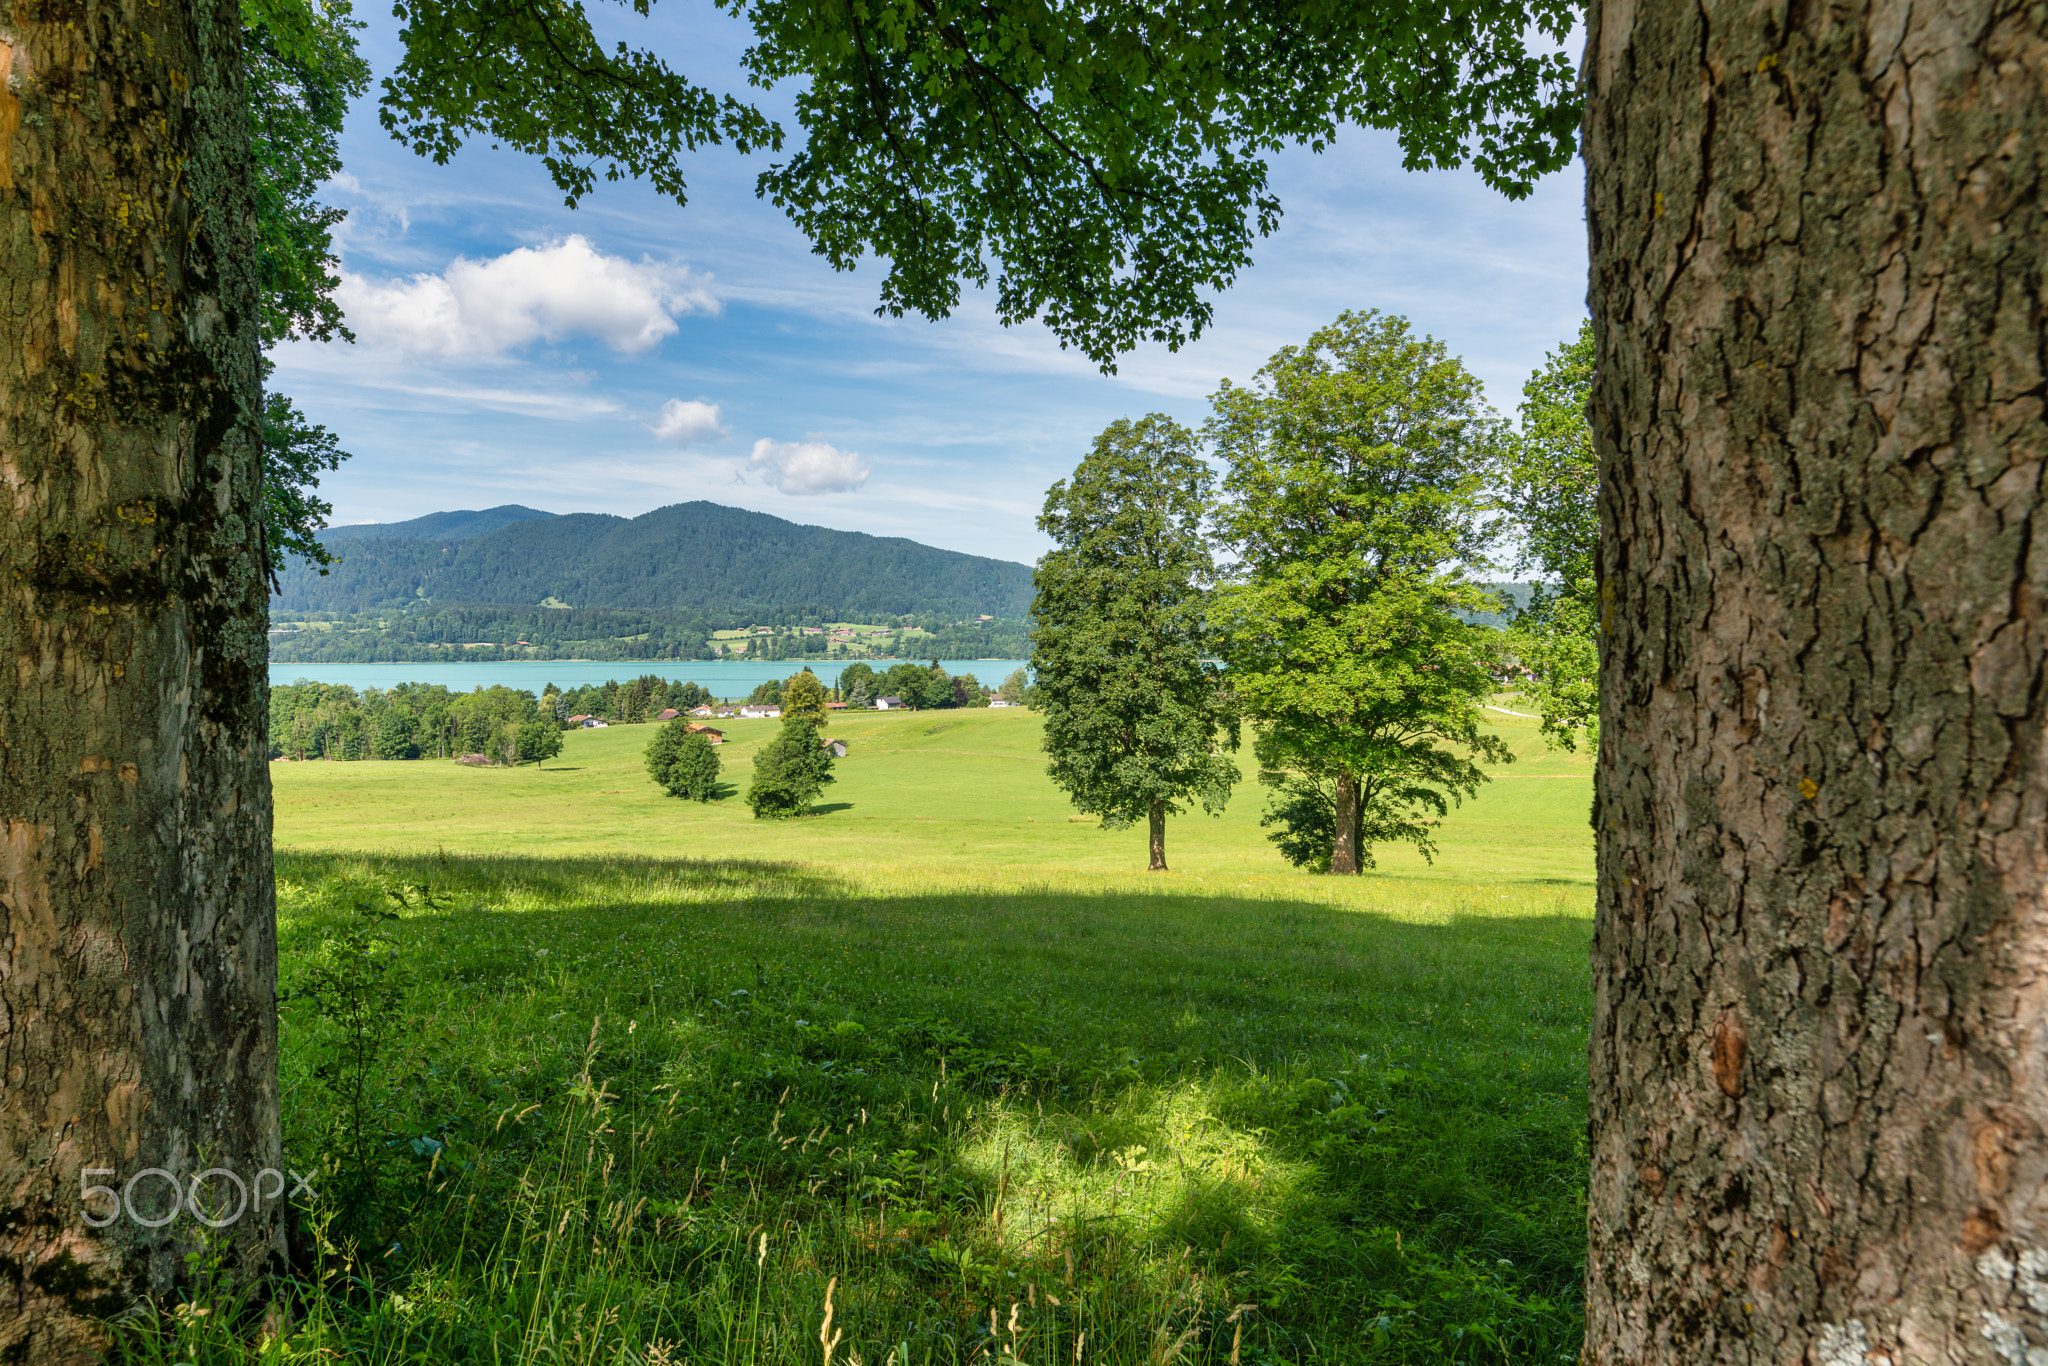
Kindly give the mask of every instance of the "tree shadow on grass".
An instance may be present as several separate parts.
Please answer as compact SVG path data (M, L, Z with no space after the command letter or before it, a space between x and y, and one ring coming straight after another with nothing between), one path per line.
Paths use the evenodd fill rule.
M1456 914L1437 924L1303 899L1185 888L1112 889L862 881L797 861L384 857L321 854L280 859L284 968L318 947L319 888L357 879L443 889L433 908L394 925L392 955L410 983L414 1036L436 1041L392 1108L480 1174L498 1147L522 1164L549 1146L542 1129L596 1078L616 1113L609 1126L645 1145L618 1207L646 1199L703 1258L673 1293L701 1296L723 1270L753 1276L744 1250L760 1227L807 1229L820 1270L895 1306L888 1342L961 1341L1030 1283L1103 1307L1099 1335L1158 1311L1200 1331L1189 1361L1229 1355L1228 1307L1257 1302L1267 1358L1285 1361L1358 1335L1376 1313L1391 1336L1387 1359L1451 1359L1480 1327L1514 1360L1562 1360L1575 1348L1583 1213L1584 1038L1590 1008L1584 916ZM820 1287L803 1283L791 1304L811 1313ZM1141 1333L1128 1344L1134 1360L1157 1346ZM1104 1362L1127 1354L1094 1334Z

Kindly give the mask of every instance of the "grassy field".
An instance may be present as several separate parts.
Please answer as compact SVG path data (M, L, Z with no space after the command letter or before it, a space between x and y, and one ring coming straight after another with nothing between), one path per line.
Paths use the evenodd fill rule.
M1568 1363L1578 1347L1590 870L1585 762L1545 755L1526 722L1501 718L1522 759L1446 825L1436 866L1387 850L1373 875L1334 881L1288 870L1261 836L1262 791L1248 782L1228 816L1171 823L1172 874L1142 874L1143 835L1076 823L1043 775L1035 716L1002 711L849 717L831 727L853 746L817 817L780 825L661 797L638 766L648 727L576 733L546 770L475 770L437 763L276 764L288 1154L328 1171L302 1240L327 1246L322 1278L309 1271L295 1329L254 1347L204 1305L127 1340L130 1358L165 1363L264 1360L874 1366L1304 1361ZM733 723L724 757L735 782L775 723Z
M275 763L278 846L301 850L451 851L548 856L625 853L661 858L764 858L830 865L1022 866L1109 871L1143 868L1145 831L1106 832L1079 819L1044 774L1037 716L1022 708L839 715L826 728L850 745L815 815L795 827L755 821L737 800L703 807L665 797L639 765L652 728L637 726L569 732L561 756L541 768L487 769L428 762ZM1587 758L1546 753L1531 721L1500 714L1500 732L1513 743L1517 762L1495 769L1496 779L1446 823L1437 867L1400 848L1379 851L1380 870L1401 882L1500 882L1503 892L1591 885L1590 764ZM1177 874L1295 879L1258 826L1266 795L1248 774L1223 817L1192 814L1169 821L1169 861ZM729 780L744 790L754 750L773 737L779 722L735 720L720 723L729 740L721 749Z

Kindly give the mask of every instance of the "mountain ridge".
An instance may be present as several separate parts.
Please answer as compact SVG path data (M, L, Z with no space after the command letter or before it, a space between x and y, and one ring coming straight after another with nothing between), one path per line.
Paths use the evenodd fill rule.
M435 512L403 522L353 524L328 527L316 534L325 545L368 539L448 540L469 539L521 521L551 518L559 515L515 504L507 504L488 509Z
M687 610L742 615L810 607L849 621L910 615L1025 617L1030 609L1032 569L1027 565L939 549L905 538L833 530L699 500L660 508L632 519L597 513L524 515L473 536L457 537L458 519L537 511L514 505L477 512L439 513L380 528L409 534L344 535L333 545L341 560L327 576L296 560L284 570L272 607L286 612L352 612L408 606L425 600L439 604L560 602L582 607ZM369 532L370 526L333 531Z

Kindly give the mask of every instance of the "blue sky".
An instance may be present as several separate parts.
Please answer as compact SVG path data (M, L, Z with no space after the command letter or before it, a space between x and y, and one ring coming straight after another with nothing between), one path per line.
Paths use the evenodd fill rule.
M322 483L337 522L397 521L432 511L506 504L630 515L696 497L835 528L906 537L952 549L1030 562L1045 546L1033 523L1047 485L1068 473L1106 423L1156 410L1198 424L1220 379L1247 380L1277 347L1300 341L1345 308L1403 313L1465 360L1503 413L1511 413L1525 377L1584 317L1586 267L1581 180L1576 166L1512 204L1467 172L1404 174L1391 136L1356 129L1323 154L1287 153L1272 168L1285 219L1216 308L1212 329L1176 354L1148 346L1106 377L1036 324L1003 329L982 295L942 322L873 316L879 268L836 274L751 186L764 160L713 147L698 155L684 209L637 185L604 183L571 212L536 162L474 142L445 167L411 155L377 127L373 92L352 115L342 145L347 171L326 196L351 214L339 232L346 306L358 343L280 347L276 384L340 436L354 458ZM712 9L688 1L657 6L654 21L615 19L616 36L653 46L693 80L728 89L744 33ZM396 62L395 22L370 6L363 46L381 78ZM756 99L793 129L774 91Z

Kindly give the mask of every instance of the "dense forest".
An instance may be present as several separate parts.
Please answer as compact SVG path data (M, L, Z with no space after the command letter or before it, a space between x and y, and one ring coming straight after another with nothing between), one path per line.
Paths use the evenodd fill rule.
M1022 620L962 622L912 615L883 618L872 624L889 635L858 634L851 642L835 642L822 631L827 622L814 612L784 611L743 618L701 612L416 603L409 608L357 613L278 614L271 636L272 663L489 662L520 659L649 661L730 657L734 641L713 642L714 632L766 627L772 634L746 636L745 659L800 660L858 657L1022 658L1028 651L1028 625Z
M1026 565L941 550L911 541L799 525L772 516L701 502L669 506L632 519L596 514L527 517L465 539L456 533L493 514L441 514L370 535L372 528L336 528L322 536L340 559L326 574L299 560L284 569L272 608L284 612L355 612L420 603L570 604L578 608L617 608L717 614L738 619L799 610L846 621L917 613L957 620L983 615L1020 620L1029 612L1032 570ZM429 534L440 518L458 518L443 534Z

